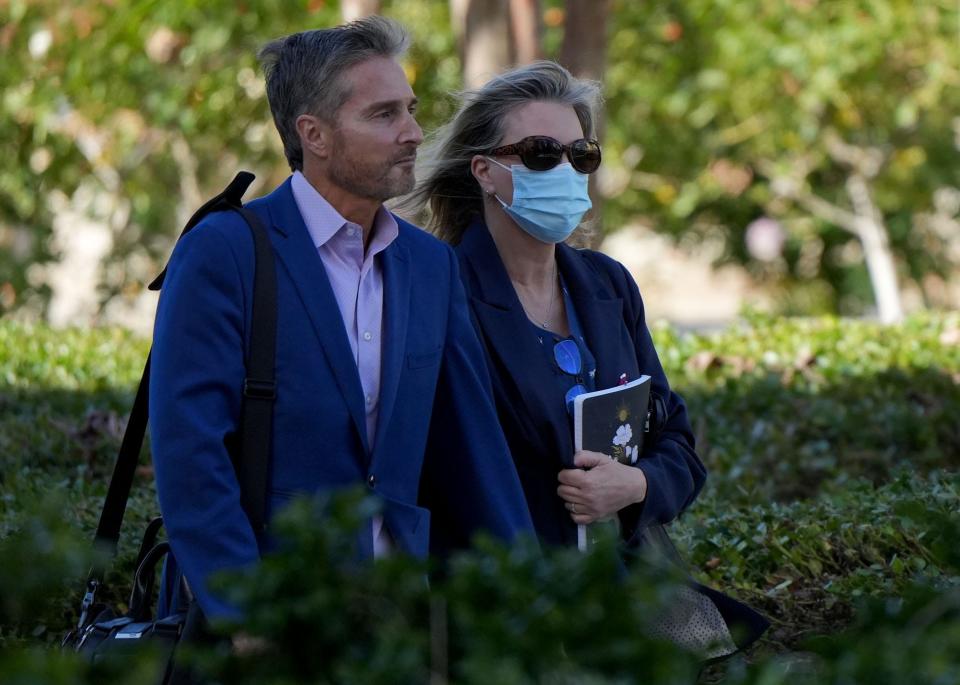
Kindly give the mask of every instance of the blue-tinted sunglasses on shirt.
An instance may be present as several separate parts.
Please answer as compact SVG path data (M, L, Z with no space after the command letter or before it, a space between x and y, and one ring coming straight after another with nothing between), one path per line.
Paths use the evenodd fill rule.
M583 359L578 344L572 339L568 338L557 342L553 349L554 358L560 370L574 378L576 382L567 392L565 398L568 409L572 411L574 398L588 391L583 383Z

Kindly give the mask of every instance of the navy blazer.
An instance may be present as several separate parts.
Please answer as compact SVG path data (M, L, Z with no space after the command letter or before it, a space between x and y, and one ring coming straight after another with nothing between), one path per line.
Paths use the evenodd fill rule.
M296 494L330 490L363 483L384 501L383 518L397 548L420 558L428 554L432 512L419 505L421 477L436 504L433 525L444 529L444 542L463 545L481 527L507 540L533 529L520 484L496 416L481 346L471 325L455 257L450 247L399 218L399 237L379 255L384 270L384 336L377 438L371 450L366 431L364 401L358 371L329 280L293 197L289 179L271 194L248 204L266 225L276 255L278 324L276 363L277 392L270 459L268 517ZM149 403L157 491L173 552L207 616L237 615L234 610L206 589L206 578L217 570L249 566L270 546L268 535L256 535L241 508L238 484L231 461L235 446L250 330L254 264L253 241L248 227L235 212L212 213L179 241L171 258L156 317ZM372 555L372 526L359 530L361 555Z
M521 481L539 538L551 544L576 545L576 527L557 492L559 470L571 466L574 452L571 422L563 397L556 395L552 376L563 373L543 354L540 344L530 332L530 326L492 238L482 221L477 220L468 228L456 250L460 263L460 273L470 302L473 318L486 352L498 413ZM704 484L706 472L694 449L694 439L682 399L671 391L646 326L643 305L636 283L620 263L599 253L558 244L556 258L589 347L596 360L596 390L617 386L623 373L630 381L646 373L652 377L652 390L666 399L667 421L656 443L647 446L637 465L642 468L649 484L646 501L620 511L621 529L625 540L634 542L648 525L669 523L694 500Z

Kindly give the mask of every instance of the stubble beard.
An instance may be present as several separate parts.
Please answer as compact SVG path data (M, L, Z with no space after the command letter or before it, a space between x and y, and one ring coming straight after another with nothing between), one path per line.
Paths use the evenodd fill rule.
M343 145L338 142L334 146L329 171L331 182L357 196L371 199L382 202L411 192L415 184L415 177L413 168L396 167L397 161L413 153L408 151L384 163L375 164L356 159L346 152Z

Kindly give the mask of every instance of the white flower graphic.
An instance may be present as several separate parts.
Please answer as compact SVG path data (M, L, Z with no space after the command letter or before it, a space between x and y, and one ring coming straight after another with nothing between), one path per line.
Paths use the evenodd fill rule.
M630 464L635 464L638 459L638 445L633 445L626 448L627 457Z
M632 429L629 423L619 426L615 435L612 441L613 445L626 446L632 438Z

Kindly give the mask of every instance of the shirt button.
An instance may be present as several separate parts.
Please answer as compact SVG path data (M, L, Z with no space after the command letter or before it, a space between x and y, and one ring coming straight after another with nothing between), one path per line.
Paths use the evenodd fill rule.
M370 474L367 479L367 483L370 488L374 488L376 484L376 479L374 475Z
M372 339L372 335L370 331L365 331L363 334L363 338L365 341L369 341Z
M373 399L372 396L373 395L367 394L365 398L367 404L369 405L371 404Z
M357 232L356 228L352 227L348 227L347 232L348 236L353 237L357 236Z

